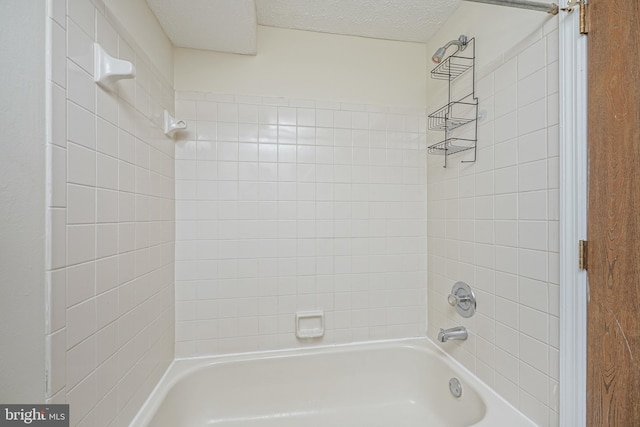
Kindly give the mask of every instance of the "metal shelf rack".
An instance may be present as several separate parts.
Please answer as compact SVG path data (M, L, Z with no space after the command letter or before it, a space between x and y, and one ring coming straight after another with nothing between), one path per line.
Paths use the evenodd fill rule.
M473 160L462 160L463 164L475 162L476 158L478 106L478 100L475 95L475 38L470 38L464 51L458 51L446 58L431 71L431 78L448 82L448 96L447 103L439 109L428 115L428 126L430 130L445 132L444 139L428 147L428 154L444 155L444 167L447 168L447 157L456 153L473 150ZM453 85L454 81L469 72L470 74L470 82L471 90L464 95L453 99Z
M455 101L457 102L452 102L442 107L428 116L428 125L430 130L447 131L451 131L459 127L463 126L476 120L475 111L478 103Z
M454 54L448 57L435 67L431 72L431 77L435 79L452 81L470 69L474 67L475 57L467 57L459 56L454 53ZM472 38L468 43L471 43Z
M456 138L450 138L445 140L438 143L432 145L428 147L428 154L445 155L449 155L473 149L475 149L476 140L472 139Z

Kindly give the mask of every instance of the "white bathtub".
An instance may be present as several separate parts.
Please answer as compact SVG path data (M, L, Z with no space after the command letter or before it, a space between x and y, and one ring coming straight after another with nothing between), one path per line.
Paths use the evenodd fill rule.
M501 427L536 426L427 339L415 339L228 356L175 360L132 423L130 427L193 427L197 426L244 427L343 427L449 427L466 426ZM449 389L449 380L454 376L462 383L463 391L461 398L454 398Z

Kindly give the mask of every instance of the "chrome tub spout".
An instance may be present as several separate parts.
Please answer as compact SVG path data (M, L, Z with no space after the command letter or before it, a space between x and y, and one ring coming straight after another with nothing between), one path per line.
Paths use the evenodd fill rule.
M443 329L441 328L437 338L439 342L446 342L450 340L467 340L468 334L466 328L462 326L457 326L459 327L455 327L448 329Z

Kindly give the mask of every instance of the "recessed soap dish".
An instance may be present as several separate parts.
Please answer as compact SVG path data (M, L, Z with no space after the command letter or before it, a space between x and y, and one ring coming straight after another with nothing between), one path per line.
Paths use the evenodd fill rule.
M300 312L296 313L295 320L296 337L300 339L304 339L319 338L324 336L324 311L307 311L305 312Z

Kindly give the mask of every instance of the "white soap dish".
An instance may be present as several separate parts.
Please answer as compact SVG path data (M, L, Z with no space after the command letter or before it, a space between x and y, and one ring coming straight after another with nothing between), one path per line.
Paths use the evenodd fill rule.
M324 311L307 311L305 312L300 312L296 313L295 319L296 337L300 339L304 339L319 338L324 336Z
M121 79L129 79L135 77L135 72L134 65L129 61L121 60L108 55L104 49L97 43L94 43L94 64L95 68L94 73L94 81L101 87L106 90L112 91L114 88L117 81Z
M169 112L165 110L163 120L163 130L166 135L173 138L173 134L177 131L187 129L187 123L183 120L179 120L171 116Z

